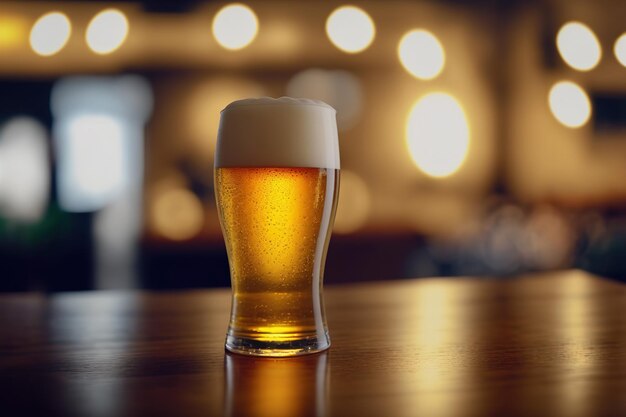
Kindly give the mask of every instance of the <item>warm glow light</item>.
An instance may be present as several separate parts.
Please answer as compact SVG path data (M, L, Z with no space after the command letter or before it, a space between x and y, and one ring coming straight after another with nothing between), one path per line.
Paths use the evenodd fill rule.
M107 9L99 13L92 19L87 28L86 35L86 42L90 49L94 52L102 55L111 53L118 49L124 42L129 32L129 23L124 13L116 9Z
M7 49L19 46L25 38L27 30L25 23L19 16L4 15L6 16L0 16L0 49Z
M239 50L249 45L256 37L258 30L258 21L254 11L247 6L242 4L232 4L222 8L216 15L214 19L212 28L214 37L221 46L230 50Z
M599 62L601 58L601 47L593 31L587 26L579 22L569 22L561 27L557 35L556 41L558 50L562 58L568 65L577 70L584 71L588 71L594 68Z
M195 194L188 190L180 188L176 189L165 190L156 196L151 208L151 218L154 228L164 237L174 240L187 240L199 233L204 223L204 212L202 204Z
M406 139L409 152L417 167L428 176L439 178L449 176L458 171L466 159L469 150L470 134L468 123L462 106L454 97L445 93L438 92L425 95L416 102L409 114L406 127Z
M44 15L37 20L33 26L30 35L30 45L34 52L42 56L50 56L59 52L66 44L69 39L71 32L71 25L67 16L59 12L52 12Z
M616 57L616 58L620 63L622 65L626 67L626 32L625 32L617 39L614 45L614 53Z
M363 10L354 6L343 6L334 10L329 16L326 23L326 31L329 38L334 45L339 49L348 53L358 53L363 51L368 48L373 41L375 36L375 26L373 21L369 15Z
M400 61L406 70L415 77L426 80L432 79L439 75L444 68L445 60L445 53L442 45L435 35L425 30L411 30L403 36L398 47L398 53Z
M363 179L356 174L344 169L341 171L340 186L341 190L339 197L337 211L333 231L341 234L345 234L354 232L361 228L366 222L369 215L371 203L371 196L367 185Z
M591 106L590 101L586 93L581 87L574 83L569 81L562 81L555 84L551 89L549 93L549 106L554 116L559 122L568 127L575 128L583 126L589 120L591 113Z

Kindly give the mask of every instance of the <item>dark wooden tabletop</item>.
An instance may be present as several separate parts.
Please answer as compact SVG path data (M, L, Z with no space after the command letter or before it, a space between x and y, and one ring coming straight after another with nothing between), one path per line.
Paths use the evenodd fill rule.
M626 286L575 270L500 280L472 278L410 280L328 287L325 292L332 347L327 353L287 359L254 358L225 354L223 346L230 305L229 290L211 290L159 293L125 292L64 293L47 296L29 294L0 296L0 414L4 416L40 415L45 416L308 416L622 416L626 415Z

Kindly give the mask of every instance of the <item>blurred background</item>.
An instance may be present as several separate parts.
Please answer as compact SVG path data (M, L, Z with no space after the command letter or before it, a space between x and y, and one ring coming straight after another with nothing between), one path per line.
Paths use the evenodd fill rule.
M0 1L0 291L48 291L123 288L166 289L229 286L228 265L213 196L213 156L220 110L236 98L293 95L324 100L337 108L342 165L340 201L326 268L326 283L431 276L482 275L509 278L528 272L576 267L620 279L626 275L626 2L619 0L519 0L355 1L252 1L241 3L193 0L117 2L97 1Z

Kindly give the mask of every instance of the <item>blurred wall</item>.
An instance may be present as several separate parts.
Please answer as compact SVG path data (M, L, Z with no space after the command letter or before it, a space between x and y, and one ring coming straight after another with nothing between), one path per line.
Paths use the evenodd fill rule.
M341 194L327 272L331 281L448 274L510 274L530 269L573 266L587 236L613 236L609 209L621 214L626 200L625 122L619 118L626 99L626 67L619 64L612 50L616 38L625 31L626 2L614 0L586 1L362 1L357 4L373 23L376 33L370 46L355 54L337 48L324 28L329 17L344 2L271 0L246 2L258 19L259 29L249 45L236 51L223 48L212 32L212 21L227 3L194 1L156 5L149 2L37 2L3 1L0 8L0 130L17 116L27 114L42 123L48 145L50 186L45 196L49 204L39 220L24 223L3 209L10 198L0 176L0 257L12 270L36 277L51 269L57 289L91 288L97 255L98 219L116 203L84 213L71 213L59 205L57 184L59 164L49 100L53 87L77 76L116 77L135 74L148 83L154 97L154 109L145 127L145 167L141 191L141 265L136 268L137 284L154 287L228 285L228 268L213 197L213 156L220 110L231 101L242 97L296 95L326 100L338 110L342 167ZM568 21L584 22L597 40L603 58L591 70L579 71L567 64L557 47L558 32ZM576 128L559 123L548 98L556 82L573 81L589 99L590 118ZM99 12L113 7L123 14L129 27L120 44L108 53L95 53L86 42L86 32ZM64 12L71 30L66 44L49 56L37 55L29 37L39 18L52 11ZM403 40L415 30L430 33L431 45L412 49L418 63L430 63L440 49L444 64L427 77L418 77L398 55ZM433 173L413 150L441 148L445 173ZM580 110L566 100L564 110ZM42 238L23 246L32 234Z
M626 201L626 150L626 130L623 126L605 132L594 130L594 109L592 109L592 120L576 130L563 126L551 114L548 107L548 92L553 84L562 80L571 80L583 87L590 96L607 93L622 98L626 98L626 69L618 63L613 54L613 42L625 29L626 2L610 1L591 2L577 1L555 1L540 7L522 7L511 28L507 65L508 83L511 93L506 117L509 142L506 155L508 177L513 194L526 201L550 201L577 207L613 205ZM576 71L562 61L554 45L555 34L563 23L570 21L583 21L598 35L602 49L602 58L597 67L585 72Z

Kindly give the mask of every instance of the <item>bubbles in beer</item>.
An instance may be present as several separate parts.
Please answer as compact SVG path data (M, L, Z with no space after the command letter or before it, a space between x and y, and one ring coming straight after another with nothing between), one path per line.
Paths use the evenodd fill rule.
M221 188L220 202L224 221L232 223L232 227L228 230L231 245L243 262L233 262L234 274L249 276L253 280L265 281L269 276L288 285L303 285L286 274L284 265L290 265L295 275L299 274L312 275L311 264L303 259L310 255L306 248L314 248L319 230L311 230L311 225L318 224L323 207L316 193L321 188L318 183L325 183L326 171L314 168L226 168L218 170L218 181ZM303 221L308 216L310 221Z
M237 318L234 328L242 332L252 332L252 328L279 337L296 337L307 329L315 329L315 321L322 319L314 314L311 293L316 282L315 274L320 270L337 187L336 176L338 171L318 168L298 168L234 167L216 169L216 184L219 209L229 256ZM273 323L263 328L259 330L259 323Z

